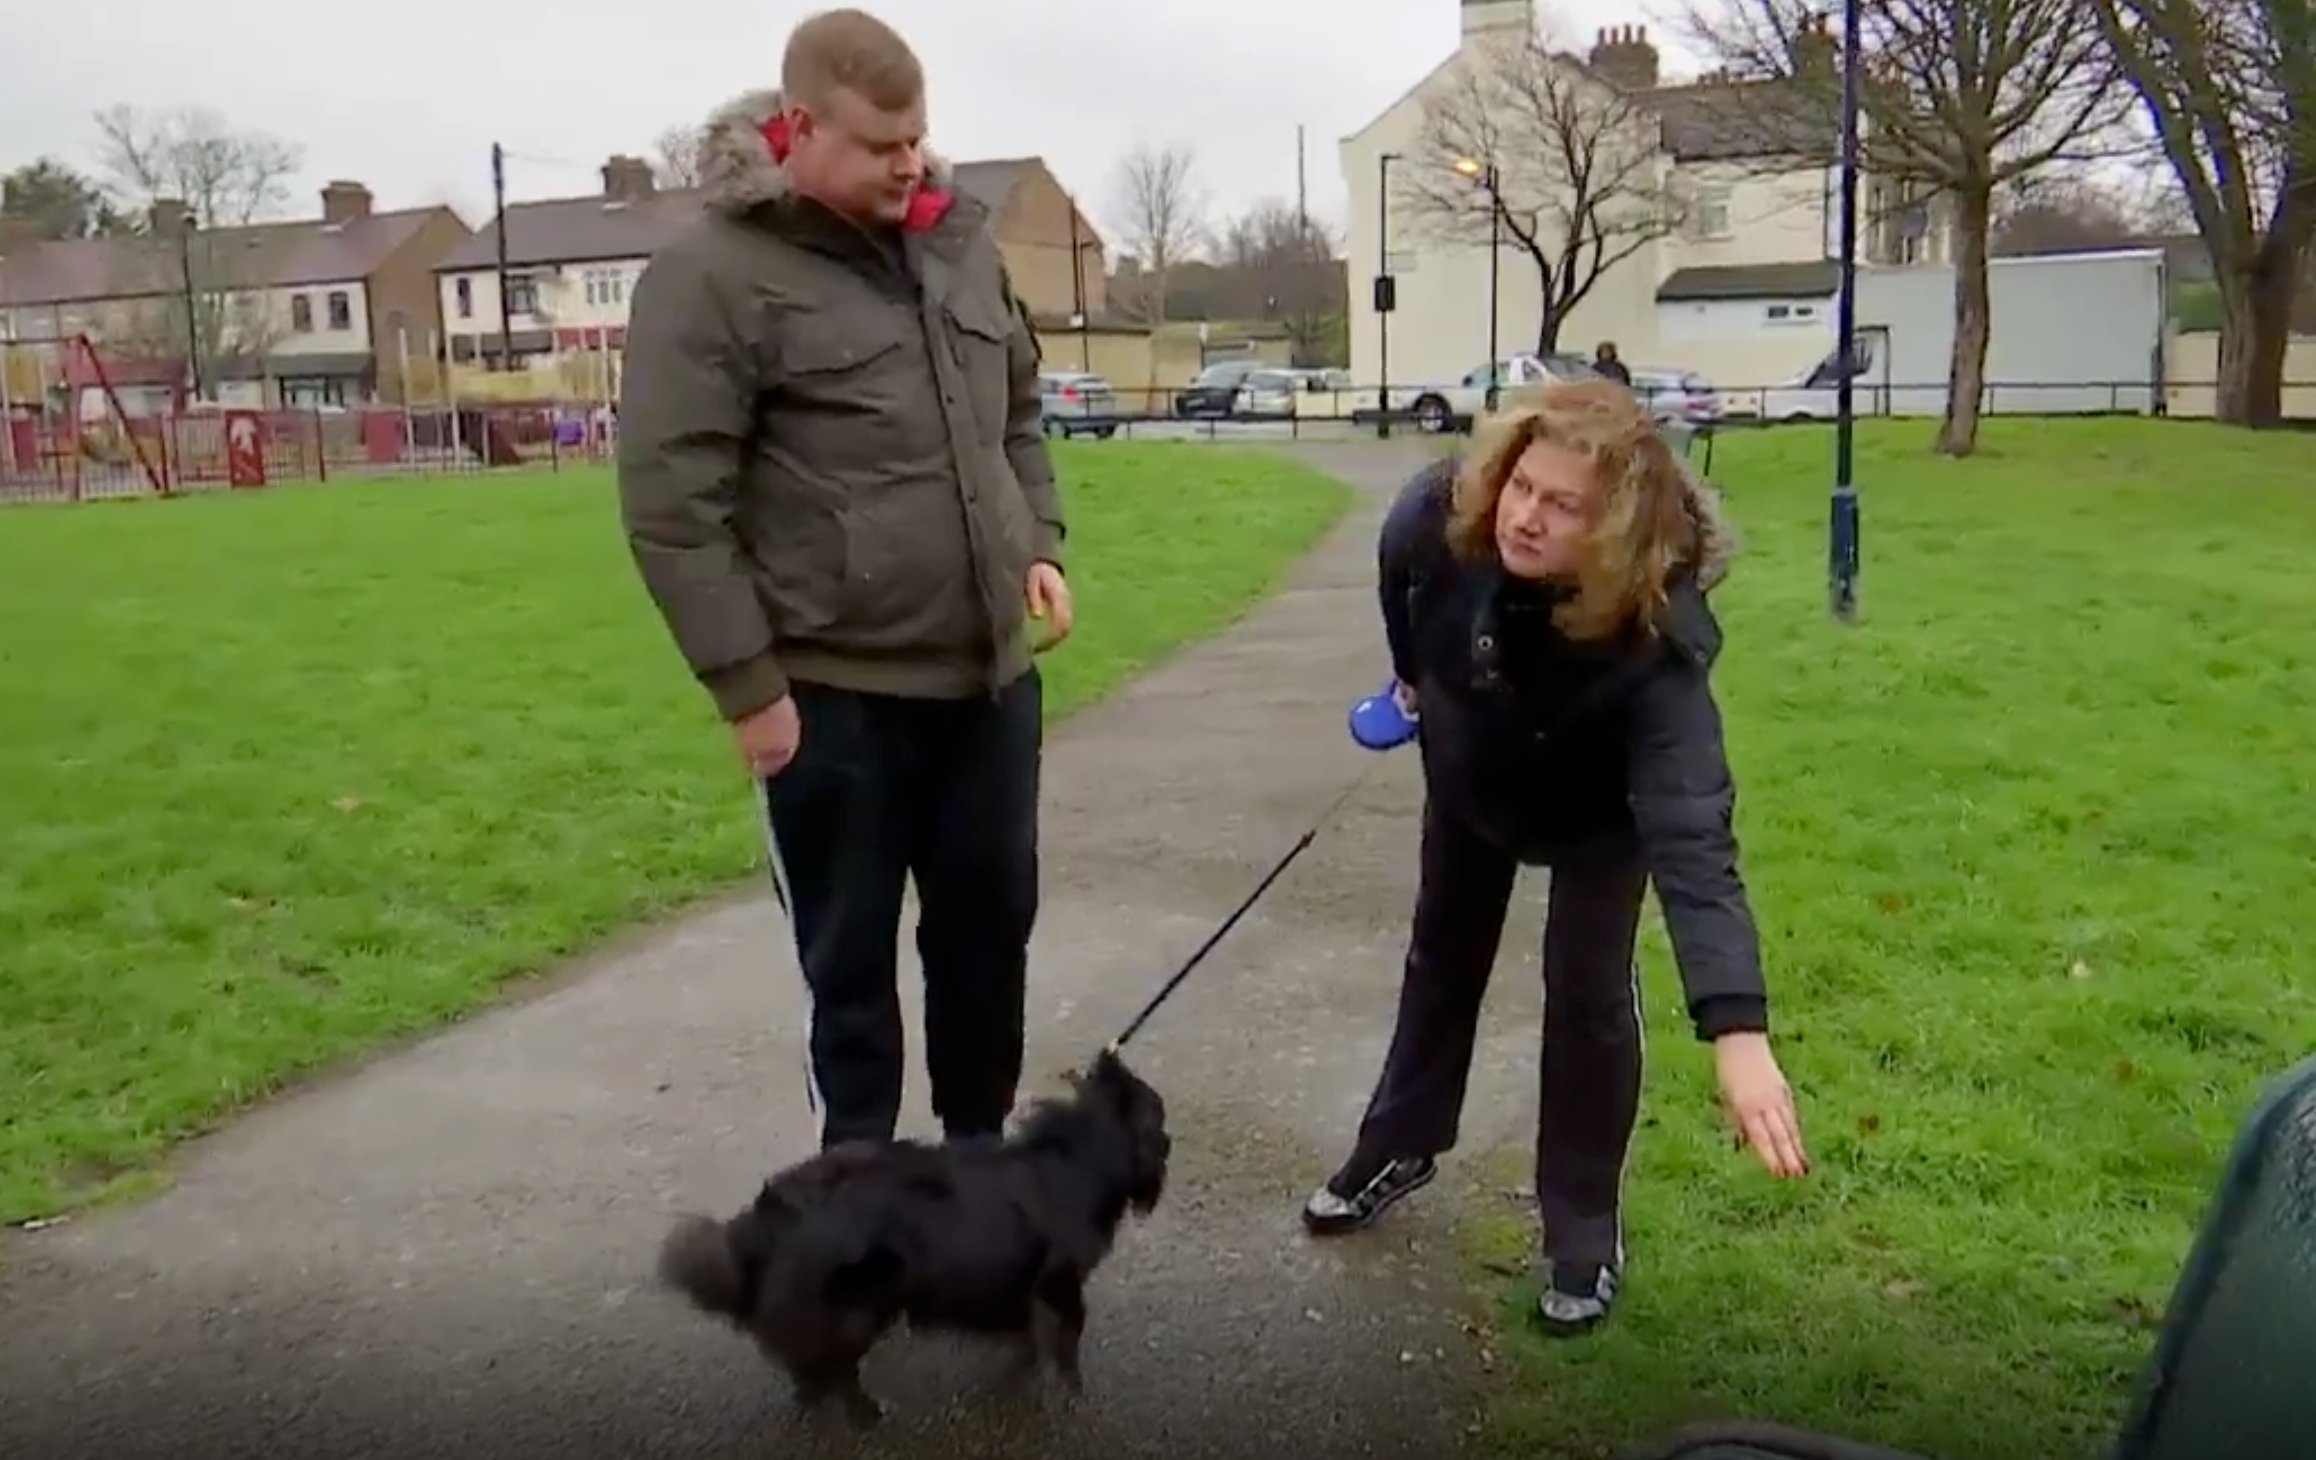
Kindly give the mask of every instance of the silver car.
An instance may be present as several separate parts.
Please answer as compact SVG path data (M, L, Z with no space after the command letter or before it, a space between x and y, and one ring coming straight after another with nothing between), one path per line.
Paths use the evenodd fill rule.
M1692 428L1706 428L1719 424L1725 411L1722 401L1713 384L1697 372L1670 368L1640 366L1630 368L1632 390L1659 423L1678 420Z
M1114 390L1110 382L1099 374L1082 371L1045 371L1040 374L1041 408L1044 431L1049 435L1058 434L1067 439L1083 433L1106 439L1115 435L1119 426Z
M1234 406L1234 414L1245 417L1282 419L1298 415L1299 395L1314 388L1311 372L1299 369L1275 368L1250 372L1241 382Z

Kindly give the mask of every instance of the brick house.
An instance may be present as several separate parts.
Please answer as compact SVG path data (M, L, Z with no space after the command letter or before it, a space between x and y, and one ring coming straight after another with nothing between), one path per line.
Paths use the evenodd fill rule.
M615 357L623 343L629 295L649 258L688 224L703 202L699 190L661 188L648 161L616 154L601 168L602 190L594 195L513 203L506 208L507 332L517 370L534 371L556 356L605 351ZM1082 286L1086 315L1097 323L1107 315L1105 243L1042 160L1035 157L958 163L956 185L991 209L995 236L1016 286L1041 329L1069 330ZM456 367L496 369L501 352L498 274L499 220L494 219L440 259L434 268L449 360ZM587 396L611 389L598 375L581 382L566 371L562 388ZM1071 276L1072 255L1081 260L1082 285ZM489 384L464 376L478 390Z
M173 408L193 394L228 405L347 405L402 398L401 358L426 361L437 324L432 264L473 230L447 205L378 212L370 190L359 182L333 181L320 190L320 214L306 219L202 229L182 202L155 202L139 235L39 243L0 258L0 338L49 347L55 380L77 394L95 388L82 356L63 344L85 335L131 411Z

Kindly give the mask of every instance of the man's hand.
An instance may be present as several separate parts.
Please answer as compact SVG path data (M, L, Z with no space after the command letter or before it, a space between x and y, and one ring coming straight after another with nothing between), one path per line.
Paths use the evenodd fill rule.
M1073 622L1073 607L1069 588L1060 569L1051 563L1039 562L1031 566L1026 576L1025 591L1028 615L1034 620L1050 620L1047 634L1033 646L1033 653L1044 653L1068 638Z
M1770 1049L1766 1034L1755 1031L1726 1033L1713 1043L1723 1106L1738 1132L1740 1145L1750 1145L1773 1175L1786 1179L1806 1174L1809 1168L1792 1093Z
M751 774L761 778L775 777L788 766L798 751L801 735L800 717L792 697L784 694L779 700L733 723L733 730L740 753Z

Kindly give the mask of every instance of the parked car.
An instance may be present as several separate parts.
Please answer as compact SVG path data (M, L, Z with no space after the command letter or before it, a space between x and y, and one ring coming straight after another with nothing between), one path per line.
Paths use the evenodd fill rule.
M1300 414L1300 396L1315 389L1315 372L1298 369L1274 368L1254 370L1245 376L1233 407L1233 414L1256 418L1285 419Z
M1724 416L1723 402L1711 382L1695 371L1648 366L1631 367L1632 389L1660 423L1678 419L1695 429L1718 425Z
M1468 430L1486 407L1491 368L1486 363L1470 371L1453 387L1421 387L1408 407L1419 429L1439 434L1451 430ZM1554 352L1516 354L1496 363L1493 371L1501 392L1553 380L1568 381L1596 378L1598 374L1582 356Z
M1267 362L1254 359L1239 359L1210 364L1175 396L1174 414L1182 418L1228 418L1234 413L1242 385L1251 373L1278 368Z
M1082 433L1106 439L1116 435L1119 425L1112 383L1099 374L1081 371L1045 371L1040 376L1042 418L1046 435L1059 434L1067 439Z

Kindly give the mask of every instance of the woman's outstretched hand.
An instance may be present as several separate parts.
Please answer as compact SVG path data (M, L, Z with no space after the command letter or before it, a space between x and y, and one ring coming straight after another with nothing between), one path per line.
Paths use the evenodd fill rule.
M1750 1146L1774 1177L1791 1178L1805 1175L1809 1168L1792 1093L1771 1050L1765 1033L1747 1031L1725 1034L1715 1041L1714 1050L1722 1102L1742 1145Z

